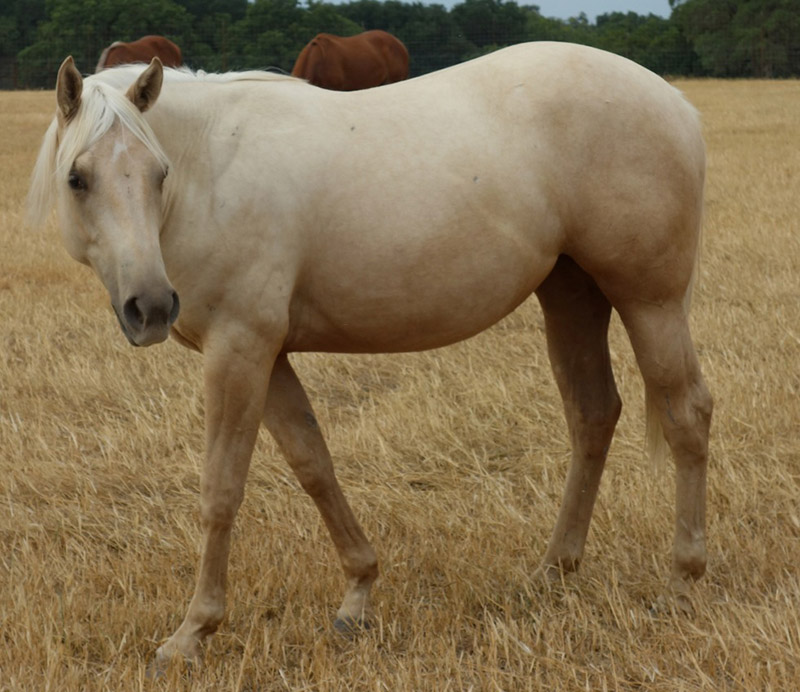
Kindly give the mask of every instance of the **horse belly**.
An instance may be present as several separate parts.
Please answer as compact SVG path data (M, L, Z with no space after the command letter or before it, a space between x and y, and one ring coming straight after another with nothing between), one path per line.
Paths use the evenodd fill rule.
M460 341L488 328L521 304L548 274L557 259L558 220L538 218L536 232L531 232L535 221L470 224L445 230L422 239L413 235L409 228L391 230L370 242L360 235L357 243L343 243L320 254L309 277L298 285L291 311L291 326L287 350L305 350L347 352L397 352L429 349Z

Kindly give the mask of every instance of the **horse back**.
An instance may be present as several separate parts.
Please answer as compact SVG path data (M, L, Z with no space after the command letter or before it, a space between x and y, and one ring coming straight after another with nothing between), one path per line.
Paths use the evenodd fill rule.
M173 42L163 36L149 35L132 42L115 42L105 49L98 63L97 70L124 64L143 62L148 62L154 57L159 57L163 65L169 67L180 67L183 63L181 49Z
M409 74L409 54L405 45L398 38L387 32L379 30L372 30L359 35L370 44L375 52L380 56L379 60L386 68L386 77L382 83L387 84L407 79Z
M408 77L409 58L407 49L400 40L385 31L373 30L348 37L341 37L324 33L317 34L302 50L292 71L292 75L305 79L316 86L341 91L358 90L400 81Z

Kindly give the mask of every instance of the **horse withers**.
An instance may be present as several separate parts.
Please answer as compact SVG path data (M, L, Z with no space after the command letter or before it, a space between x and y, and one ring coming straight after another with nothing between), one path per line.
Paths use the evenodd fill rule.
M159 58L163 65L169 67L180 67L183 63L181 49L172 41L162 36L156 35L149 35L132 42L124 42L118 41L113 43L104 49L98 61L95 72L99 72L104 69L122 64L139 63L148 63L155 57Z
M348 91L370 88L407 79L409 72L409 54L404 44L393 35L381 30L371 30L353 36L343 37L325 33L317 34L300 52L291 73L294 76L302 78L317 86L331 90Z
M633 62L589 47L546 42L514 46L444 70L377 89L345 93L319 89L292 77L267 73L200 75L163 69L160 62L105 71L83 80L69 57L58 70L57 109L37 159L28 200L32 221L41 223L54 204L67 250L91 266L105 285L128 340L142 346L173 337L204 354L207 449L202 471L200 513L204 538L195 591L184 620L157 652L159 666L176 654L194 660L223 618L231 529L240 504L259 424L266 426L325 520L347 579L335 626L349 630L365 623L378 560L340 489L320 427L287 355L294 351L395 352L441 347L485 330L535 292L544 312L548 352L560 391L573 449L563 500L540 572L551 578L578 567L620 406L606 338L613 307L629 334L645 386L652 454L663 452L667 442L676 463L676 517L669 592L684 603L691 583L705 571L705 486L712 400L702 378L687 319L699 247L706 156L697 113L674 87Z

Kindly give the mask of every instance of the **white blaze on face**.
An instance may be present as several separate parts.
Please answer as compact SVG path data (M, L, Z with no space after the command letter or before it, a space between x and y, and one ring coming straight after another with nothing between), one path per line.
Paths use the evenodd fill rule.
M115 140L113 149L112 154L112 162L116 163L121 155L127 152L128 148L127 142L123 140L125 140L125 133L123 130L123 135L119 139Z

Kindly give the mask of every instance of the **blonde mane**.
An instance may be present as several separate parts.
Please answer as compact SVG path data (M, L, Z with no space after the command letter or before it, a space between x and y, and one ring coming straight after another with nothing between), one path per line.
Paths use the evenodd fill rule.
M81 103L74 117L59 134L57 118L53 119L45 135L32 175L27 201L27 219L32 226L42 226L55 202L56 186L59 180L65 181L74 160L105 134L117 119L146 145L165 170L170 163L151 128L124 93L147 66L143 64L114 66L84 79ZM182 67L164 69L164 83L185 82L201 82L211 84L221 84L245 81L292 81L303 85L306 81L284 74L262 71L207 73Z
M275 72L260 70L254 70L235 72L211 73L200 70L193 70L185 66L175 68L165 67L163 71L165 83L184 82L198 82L218 84L245 81L293 81L301 83L306 81L283 72ZM126 89L140 74L146 67L145 63L119 65L109 68L87 78L87 83L101 81L120 90Z
M27 213L29 224L39 226L44 223L55 202L56 187L59 181L65 181L76 158L88 149L102 137L117 120L146 146L166 172L169 165L169 160L149 125L138 110L122 91L99 79L86 78L79 108L70 122L59 133L57 117L53 119L45 135L32 175L30 188L27 200Z

